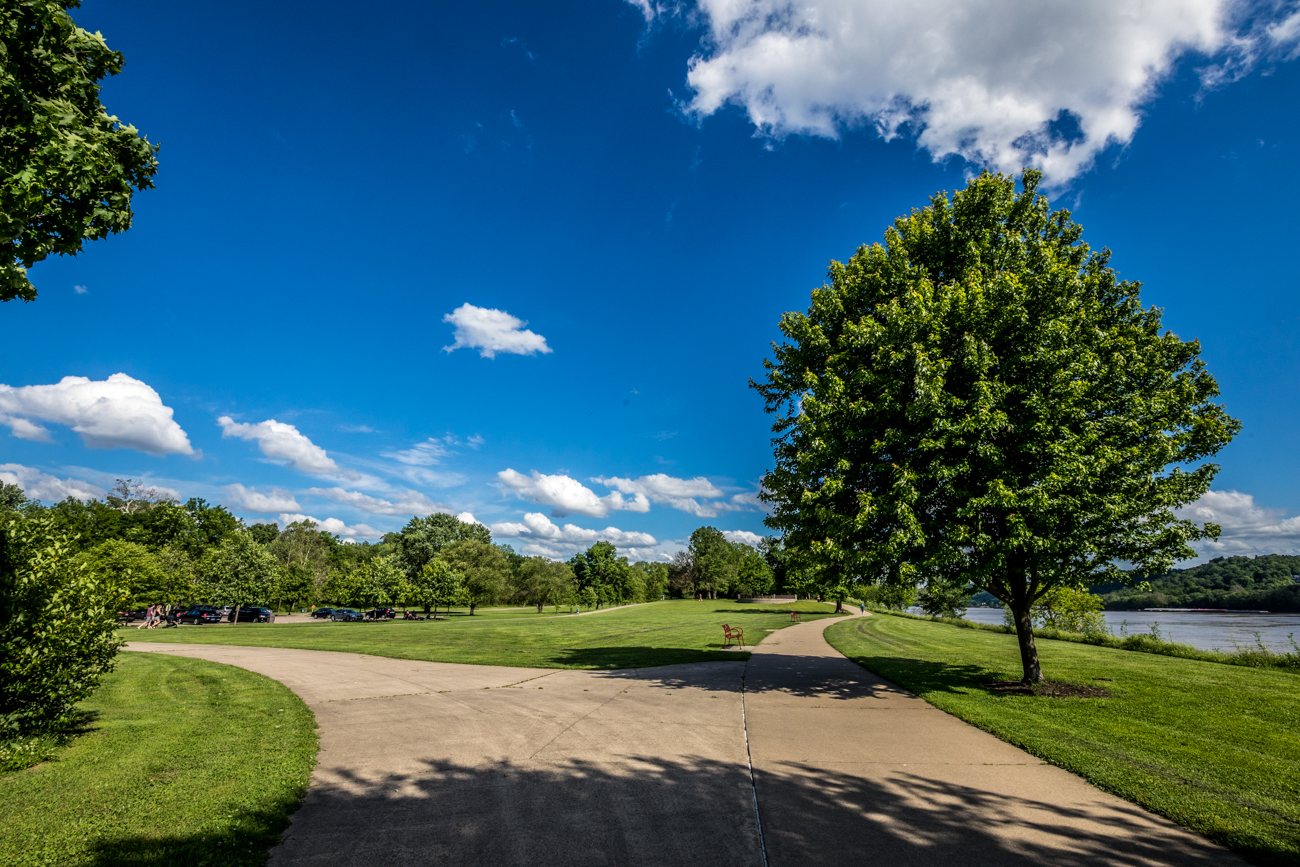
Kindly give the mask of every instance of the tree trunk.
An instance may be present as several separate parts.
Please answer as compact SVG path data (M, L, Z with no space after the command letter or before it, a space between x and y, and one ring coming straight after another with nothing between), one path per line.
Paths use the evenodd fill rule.
M835 613L839 614L843 613L843 599L837 599Z
M471 600L469 605L470 611L470 616L474 616L475 612L476 602Z
M242 606L238 603L237 603L233 612L232 625L237 625L239 618L239 613Z
M538 602L537 605L537 613L543 613L544 602Z
M1026 600L1011 607L1015 623L1023 671L1022 683L1033 684L1044 680L1037 651L1030 613L1032 603Z

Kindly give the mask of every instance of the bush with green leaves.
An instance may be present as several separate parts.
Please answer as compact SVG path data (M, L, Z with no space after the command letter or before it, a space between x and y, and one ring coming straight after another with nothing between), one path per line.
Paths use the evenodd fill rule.
M90 695L111 668L121 642L116 636L116 612L126 598L125 588L74 556L74 541L58 533L48 518L31 518L20 512L0 513L0 740L49 730L69 719L75 705Z

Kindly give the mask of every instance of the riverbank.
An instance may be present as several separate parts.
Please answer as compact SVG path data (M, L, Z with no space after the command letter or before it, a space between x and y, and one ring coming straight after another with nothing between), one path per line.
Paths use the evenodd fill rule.
M1134 635L1150 635L1165 641L1189 645L1199 650L1222 653L1262 649L1280 654L1296 653L1298 649L1293 642L1300 633L1300 614L1271 612L1257 613L1215 611L1127 611L1103 611L1108 631L1119 638ZM962 617L976 623L999 626L1004 622L1002 609L988 608L968 608Z

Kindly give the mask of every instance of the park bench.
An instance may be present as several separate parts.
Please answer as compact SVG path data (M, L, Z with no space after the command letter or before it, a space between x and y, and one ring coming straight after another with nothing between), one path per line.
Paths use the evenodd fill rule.
M724 648L728 647L732 641L736 642L739 647L744 648L743 637L743 630L738 627L733 627L728 624L723 624L724 636Z

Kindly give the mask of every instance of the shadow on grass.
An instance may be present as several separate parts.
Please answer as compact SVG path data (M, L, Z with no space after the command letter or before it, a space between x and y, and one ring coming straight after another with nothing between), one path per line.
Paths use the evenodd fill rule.
M299 801L287 799L258 810L243 810L219 833L185 835L168 834L166 828L159 828L157 834L108 836L101 840L85 855L72 863L94 867L263 867L267 862L267 854L280 840ZM32 863L66 863L56 858Z
M471 765L439 760L420 760L412 772L344 775L312 789L280 846L272 850L271 865L480 864L549 867L553 865L762 865L750 776L743 761L728 762L699 758L667 759L653 755L623 755L617 761L499 762ZM757 784L768 862L772 865L962 865L966 867L1093 867L1097 865L1175 865L1195 867L1236 863L1230 855L1184 835L1167 833L1134 806L1108 810L1068 809L1026 795L1008 796L907 772L868 778L793 763L759 770ZM257 835L246 844L205 839L115 840L98 850L95 867L231 864L258 864L265 838ZM1282 852L1255 852L1260 864L1291 863Z

